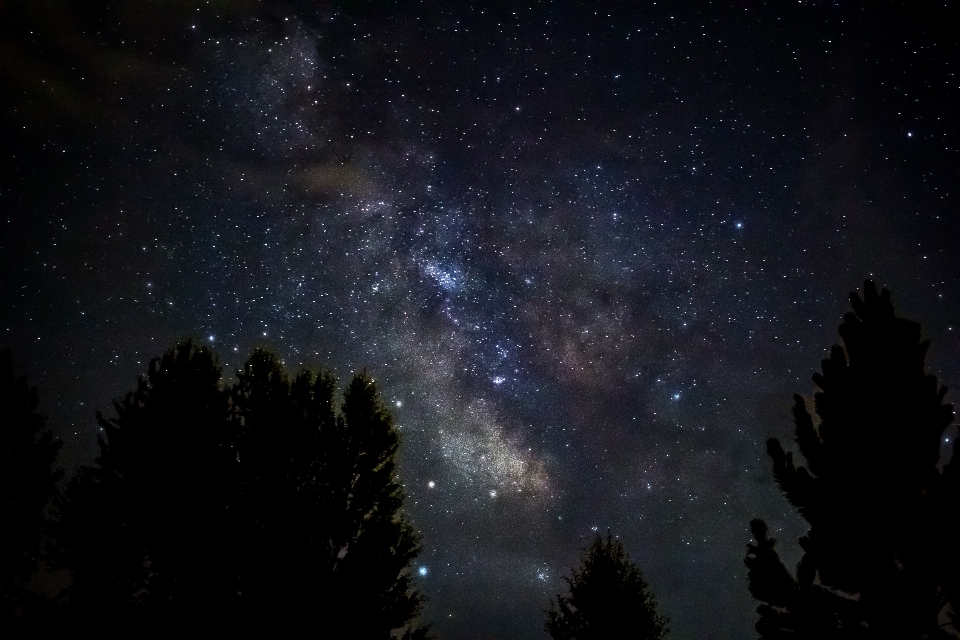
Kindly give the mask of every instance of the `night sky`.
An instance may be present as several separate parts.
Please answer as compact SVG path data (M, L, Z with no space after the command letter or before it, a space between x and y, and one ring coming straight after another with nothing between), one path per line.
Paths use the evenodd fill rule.
M960 384L960 309L957 3L825 2L494 2L8 1L0 3L0 340L41 395L41 410L66 446L59 460L68 470L96 456L96 412L133 387L149 360L183 337L203 341L219 355L228 380L255 346L271 347L290 368L329 368L342 380L364 367L375 377L404 435L400 469L410 513L425 542L414 569L429 600L424 617L442 638L543 638L543 610L595 533L613 530L647 577L678 638L752 638L755 618L743 567L750 518L765 517L793 563L802 525L774 486L763 444L769 435L792 438L792 393L813 393L810 377L833 342L849 293L870 276L891 289L900 313L920 321L933 344L927 361L957 403Z

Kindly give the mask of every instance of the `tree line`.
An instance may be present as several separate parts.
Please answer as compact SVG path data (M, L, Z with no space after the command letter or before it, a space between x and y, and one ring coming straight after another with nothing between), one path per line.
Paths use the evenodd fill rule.
M98 413L100 456L67 480L53 465L60 447L37 412L37 392L15 373L9 351L0 352L0 485L4 508L0 545L3 635L41 637L69 631L110 636L169 636L184 629L241 636L282 637L308 634L323 638L427 638L432 634L420 620L424 596L415 586L410 566L420 549L420 537L403 510L404 493L395 471L401 438L371 376L355 374L341 394L332 375L302 371L290 377L276 355L258 349L247 359L232 386L223 385L221 367L208 349L186 342L155 358L134 389L116 401L109 417ZM945 390L925 368L926 343L917 323L897 316L888 292L867 281L840 325L840 340L813 379L818 388L812 401L794 396L795 441L805 467L774 438L766 443L775 482L810 527L798 543L803 554L794 572L785 567L763 520L753 520L746 559L749 591L758 603L757 633L764 640L910 638L931 640L958 637L960 464L941 454L941 442L954 414ZM545 630L556 640L615 638L664 639L669 622L621 541L609 532L593 540L545 612ZM69 583L52 602L31 590L28 583L40 562L69 573Z
M419 550L420 538L402 509L404 495L395 470L400 437L369 375L355 374L338 402L336 381L329 375L303 371L289 378L276 355L258 349L245 363L234 386L222 386L220 365L207 349L183 342L152 361L134 390L115 402L112 416L96 415L101 429L97 461L82 468L54 495L58 474L49 470L59 446L42 427L35 392L13 374L8 351L0 362L5 406L18 412L4 429L6 456L15 468L5 467L6 519L3 534L5 623L22 634L48 635L52 626L113 636L166 636L185 628L247 636L286 637L307 629L321 637L426 637L426 628L416 622L424 597L414 586L409 564ZM46 612L24 586L42 553L53 567L69 571L70 583ZM45 522L42 512L52 494L54 516Z

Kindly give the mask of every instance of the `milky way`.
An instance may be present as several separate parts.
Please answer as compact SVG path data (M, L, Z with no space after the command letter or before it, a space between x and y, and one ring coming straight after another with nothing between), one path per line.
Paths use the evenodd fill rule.
M892 289L901 311L920 320L932 340L931 367L949 387L960 381L956 115L956 43L943 16L901 12L873 3L799 3L774 9L749 1L693 10L688 3L542 3L505 10L479 3L183 3L134 8L133 1L90 6L63 0L41 9L3 4L3 125L5 134L0 339L39 390L50 424L65 442L64 465L89 462L95 453L95 412L131 387L150 359L182 337L202 340L217 352L229 376L256 345L275 349L289 366L332 369L342 380L364 367L374 376L403 433L401 473L410 514L425 538L416 579L429 599L424 617L443 638L542 637L543 611L591 537L608 529L620 537L651 583L677 637L752 637L754 617L742 565L751 517L764 516L788 546L802 528L773 485L763 443L770 434L789 439L791 394L812 392L811 374L832 342L850 290L870 276Z

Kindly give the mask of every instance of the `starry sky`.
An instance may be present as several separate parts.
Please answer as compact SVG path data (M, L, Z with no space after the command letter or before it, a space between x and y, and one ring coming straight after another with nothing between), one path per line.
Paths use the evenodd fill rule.
M41 409L65 445L60 462L69 470L96 454L96 412L131 388L150 360L181 338L200 340L217 352L229 378L256 345L274 349L290 368L326 368L343 379L363 367L373 374L403 433L401 469L409 511L425 542L414 569L428 600L425 617L442 639L543 638L543 611L595 532L614 531L646 575L678 638L752 638L754 617L743 566L750 518L764 516L795 562L794 539L804 530L772 482L763 442L771 435L790 439L792 393L812 394L811 375L833 341L850 292L868 276L891 288L900 313L921 321L932 344L928 365L953 390L960 384L960 284L957 127L957 3L810 2L424 2L8 0L0 3L0 341L41 394Z

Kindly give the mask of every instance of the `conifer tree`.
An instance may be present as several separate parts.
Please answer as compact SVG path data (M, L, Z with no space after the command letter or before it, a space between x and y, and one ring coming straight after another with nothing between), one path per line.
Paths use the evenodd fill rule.
M178 345L151 363L147 377L115 407L115 418L97 416L104 431L96 464L81 469L62 499L60 563L71 571L73 583L66 592L72 624L107 635L168 635L188 620L216 633L285 637L308 630L322 637L423 638L427 630L414 623L424 598L413 586L409 564L419 550L419 538L402 512L403 493L395 469L400 437L371 380L364 374L355 376L337 408L335 379L302 371L291 380L276 355L258 349L248 359L230 391L220 385L220 368L210 352L187 343Z
M817 387L812 415L801 395L795 396L796 444L807 465L798 467L776 438L767 442L775 479L787 499L809 523L809 532L799 540L803 555L794 577L784 566L762 520L751 523L755 541L749 545L747 559L751 594L759 601L757 630L763 638L955 638L956 628L947 619L957 596L957 465L940 461L941 438L954 417L951 405L944 403L946 391L923 367L927 347L917 323L896 316L888 290L878 293L873 282L865 282L863 298L851 293L853 312L846 314L839 330L844 345L835 345L813 379Z
M299 629L306 623L326 637L388 638L396 631L422 635L425 630L412 623L421 608L422 596L413 586L409 566L419 549L419 538L402 512L403 493L395 472L399 436L371 378L362 373L354 377L345 393L342 407L336 407L334 378L302 371L291 381L274 355L257 350L246 363L232 394L242 424L239 449L242 486L241 510L244 536L241 572L244 607L271 629Z
M328 543L333 577L331 584L334 602L342 609L354 609L354 614L339 631L358 630L363 637L389 637L391 630L407 627L420 610L424 598L414 587L409 565L420 551L419 537L402 511L404 493L395 473L400 437L390 414L381 401L374 381L365 372L354 376L347 388L333 440L340 455L328 457L327 463L332 519L342 525L332 531ZM367 603L361 608L351 607L349 603ZM425 632L422 628L413 630L420 636Z
M237 461L232 445L229 397L219 385L221 370L211 352L185 342L152 360L146 377L139 380L136 389L114 403L115 417L107 418L98 413L100 454L93 466L82 468L68 486L61 507L61 522L58 533L60 564L71 571L72 584L65 592L77 625L94 624L101 634L162 634L201 611L211 614L226 606L236 590L228 511L231 499L231 466Z
M0 599L0 631L11 636L22 631L21 624L26 608L38 598L26 589L26 582L38 568L42 537L46 522L44 511L53 495L61 473L51 468L61 445L44 426L46 420L36 412L38 401L36 390L27 386L26 378L15 374L10 351L4 349L0 354L0 506Z
M567 595L558 595L547 612L546 629L554 640L605 640L609 638L619 638L641 640L659 640L666 636L668 619L657 611L655 599L640 571L630 559L621 542L608 532L606 538L598 535L583 556L579 568L573 570L572 576L563 578L570 589Z
M326 540L319 540L330 526L330 517L323 499L326 486L324 477L325 457L337 455L324 441L335 424L335 382L330 375L315 376L304 370L291 382L276 355L257 349L245 363L232 392L239 428L238 540L242 599L249 621L292 628L300 622L298 615L318 605L320 588L327 582L317 578L324 573L319 563Z

